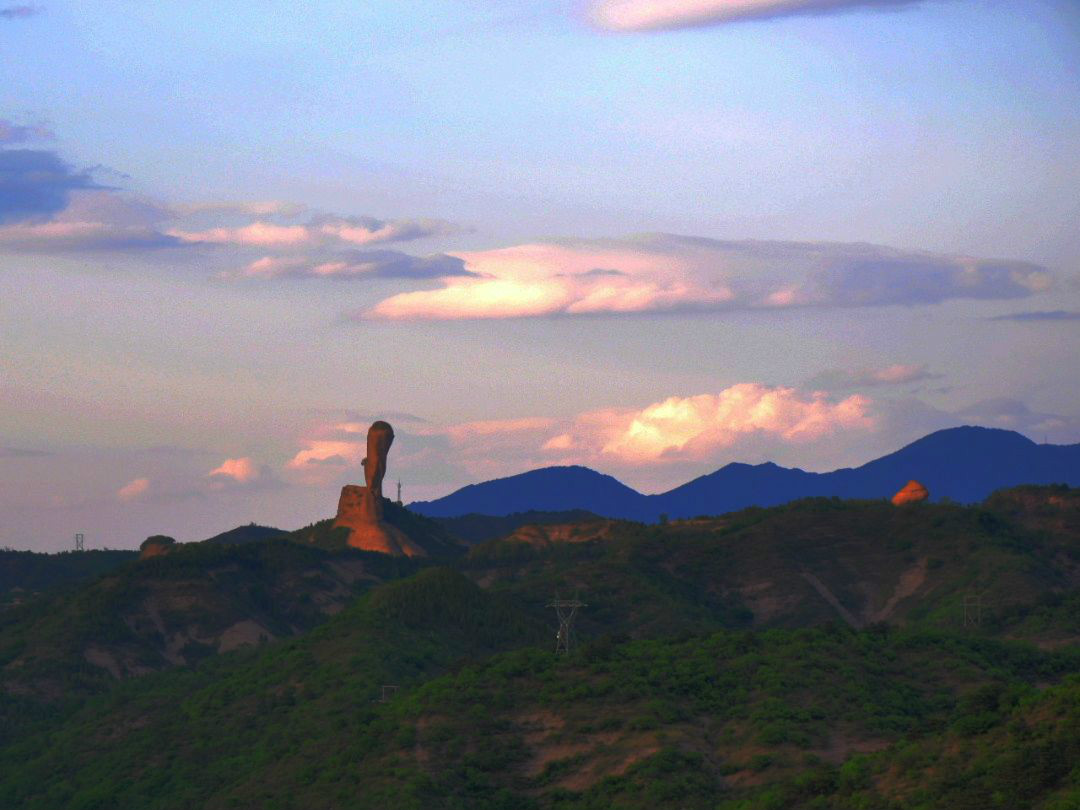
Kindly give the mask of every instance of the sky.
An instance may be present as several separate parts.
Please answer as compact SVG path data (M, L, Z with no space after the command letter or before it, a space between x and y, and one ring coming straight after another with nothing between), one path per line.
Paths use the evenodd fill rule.
M83 2L0 2L0 547L65 550L80 531L90 548L132 548L152 533L194 541L250 521L292 529L332 515L340 485L363 480L364 433L375 418L395 426L387 482L401 480L406 501L438 497L466 484L555 464L585 464L646 492L660 492L734 461L827 470L861 464L938 429L969 423L1017 430L1038 442L1080 443L1080 7L1072 0L394 0Z

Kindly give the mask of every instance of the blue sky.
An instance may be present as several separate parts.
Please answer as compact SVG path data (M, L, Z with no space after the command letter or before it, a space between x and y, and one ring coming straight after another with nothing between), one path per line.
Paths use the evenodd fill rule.
M129 2L8 4L0 6L0 206L0 544L55 549L77 530L105 545L132 546L154 531L192 540L245 519L296 526L326 515L341 483L359 478L355 425L380 414L398 414L391 471L415 498L435 496L470 481L550 463L585 463L653 492L731 461L771 460L818 470L864 461L938 427L968 422L1014 427L1041 441L1080 442L1080 319L1080 12L1070 0L1013 3L984 0L743 2L766 19L731 19L732 0L348 2Z

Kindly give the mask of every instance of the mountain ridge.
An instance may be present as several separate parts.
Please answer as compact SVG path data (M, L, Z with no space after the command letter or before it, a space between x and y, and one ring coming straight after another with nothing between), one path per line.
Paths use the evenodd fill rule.
M681 518L728 512L752 506L774 506L805 497L882 498L890 496L912 478L926 484L934 501L946 498L964 503L978 502L997 489L1025 484L1080 483L1080 445L1040 445L1014 431L976 426L964 426L937 431L862 465L820 473L779 466L772 461L754 465L735 461L665 492L646 496L610 476L579 465L542 468L503 478L468 485L440 499L410 503L408 508L427 517L450 518L470 514L505 516L515 512L585 510L604 517L654 522L666 517Z

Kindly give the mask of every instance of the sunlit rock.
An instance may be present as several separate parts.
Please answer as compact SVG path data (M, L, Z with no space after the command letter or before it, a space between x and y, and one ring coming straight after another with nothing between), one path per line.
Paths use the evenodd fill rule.
M929 498L929 491L923 484L915 480L910 480L907 484L892 497L892 503L897 506L924 501Z

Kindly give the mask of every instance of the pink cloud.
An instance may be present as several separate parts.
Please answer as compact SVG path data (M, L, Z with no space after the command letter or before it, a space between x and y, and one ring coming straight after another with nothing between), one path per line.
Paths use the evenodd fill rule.
M312 242L313 236L309 228L302 225L277 225L265 222L255 222L245 226L229 228L221 227L200 231L187 231L175 229L166 232L171 236L185 243L212 244L232 244L256 247L294 247Z
M228 458L218 467L208 473L208 477L219 477L232 479L238 483L249 483L256 480L260 477L261 471L250 457Z
M150 482L148 478L136 478L117 490L116 497L121 501L127 502L137 499L148 491Z
M872 428L875 422L869 413L870 401L859 394L836 402L830 401L823 393L803 394L792 388L770 387L756 383L741 383L717 393L685 397L671 397L641 409L606 409L584 413L576 417L568 430L549 439L544 446L545 450L583 461L602 459L641 464L704 459L749 437L767 437L789 443L811 442L841 430Z
M461 260L444 254L416 256L398 251L385 249L363 250L351 249L328 254L324 251L317 259L307 255L268 255L251 262L238 273L226 273L225 277L259 278L268 279L287 277L298 278L406 278L415 280L450 277L466 273Z
M808 381L807 386L815 389L836 390L896 385L901 385L936 378L940 376L929 372L925 364L893 364L878 368L864 368L853 371L839 370L827 370Z
M253 216L296 216L304 213L307 209L305 205L276 200L264 200L262 201L215 201L180 204L172 206L172 210L181 216L189 216L199 214L237 214Z
M1023 298L1046 289L1053 281L1049 271L1030 263L939 255L866 244L797 242L725 241L666 234L653 234L622 239L562 240L451 255L464 263L464 273L432 275L442 287L405 292L387 298L355 317L392 320L445 320L683 311L713 311L807 307L854 307L933 304L952 299L990 299Z
M278 224L261 220L235 227L217 227L201 230L172 229L167 233L184 243L230 245L265 248L293 248L323 246L362 246L395 241L404 241L452 233L456 230L451 224L441 220L423 219L384 221L372 218L317 217L305 224ZM236 205L226 208L209 209L213 211L238 211Z
M307 447L296 453L286 466L291 469L298 470L309 470L320 465L341 466L358 465L365 455L367 443L331 440L311 440L306 442Z
M31 251L36 250L103 249L118 248L149 247L153 248L167 246L174 240L151 228L137 225L122 225L104 222L82 221L55 221L43 223L8 225L0 228L0 248L8 247Z
M920 0L596 0L592 6L590 17L597 26L616 31L643 31L703 26L748 19L757 19L805 13L817 13L861 7L865 8L912 5Z
M884 368L873 370L870 375L873 380L887 384L903 383L920 379L926 375L925 365L903 364L894 364Z
M638 312L669 309L687 305L716 306L732 300L733 293L720 279L693 279L691 261L678 255L627 246L577 242L567 244L541 243L477 252L455 254L473 275L444 279L442 289L403 293L381 301L370 313L371 317L387 319L440 319L503 318L608 312Z
M536 417L463 423L442 427L426 426L415 434L446 437L454 449L453 461L479 478L505 475L552 464L584 464L623 474L639 474L645 469L718 463L722 457L753 458L787 448L834 441L841 432L864 432L878 425L869 399L859 394L836 399L821 392L807 392L789 387L772 387L757 383L741 383L716 393L664 399L641 408L614 407L587 411L568 418Z
M458 229L446 221L431 219L422 219L383 221L368 218L352 219L331 219L318 226L320 233L327 237L334 238L349 244L362 246L384 242L403 241L455 233Z

